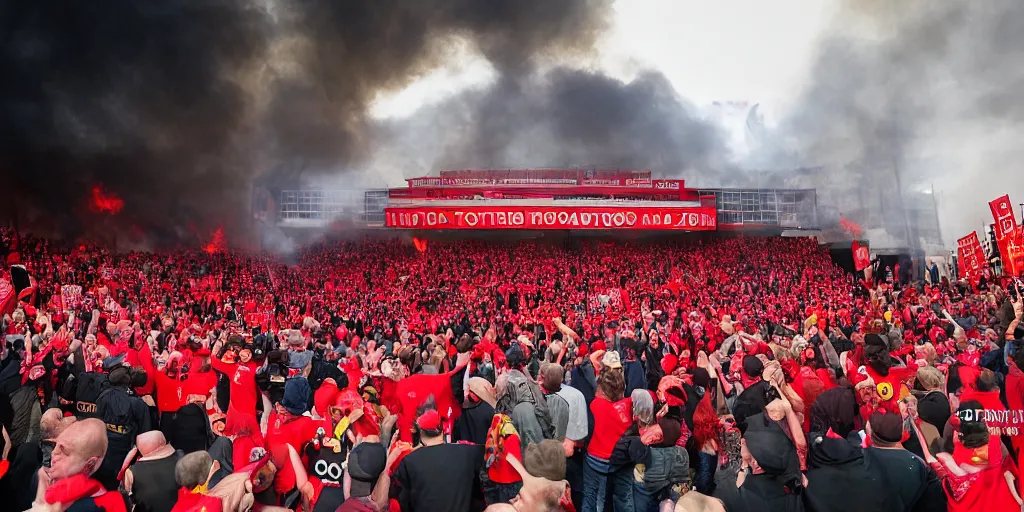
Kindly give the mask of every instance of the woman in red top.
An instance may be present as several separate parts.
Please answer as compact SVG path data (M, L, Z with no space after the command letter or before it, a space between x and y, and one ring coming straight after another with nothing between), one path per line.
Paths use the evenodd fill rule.
M296 486L296 478L287 449L289 445L298 453L302 453L304 445L316 436L318 429L323 428L325 432L333 432L333 427L329 419L316 419L307 414L310 408L309 397L312 393L307 380L303 377L293 377L286 382L283 398L270 415L266 439L267 447L278 470L274 483L275 490L282 495Z
M588 449L584 471L584 493L583 510L602 512L608 494L611 490L615 512L633 511L632 472L631 467L616 467L611 465L609 461L615 446L620 438L632 424L633 420L631 398L623 398L625 387L624 375L617 358L613 363L602 368L598 376L598 388L590 407L593 414L594 429Z

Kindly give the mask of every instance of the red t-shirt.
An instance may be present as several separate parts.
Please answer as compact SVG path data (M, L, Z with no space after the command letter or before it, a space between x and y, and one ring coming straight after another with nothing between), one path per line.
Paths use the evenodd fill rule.
M1024 410L1024 372L1022 372L1012 364L1005 380L1006 390L1006 397L1008 408L1015 411ZM1021 435L1011 436L1011 443L1015 451L1020 451L1024 446L1024 436ZM1018 477L1017 484L1019 492L1024 492L1024 482Z
M296 484L295 475L286 446L290 445L301 455L303 446L315 437L318 428L323 427L330 436L332 427L329 420L323 419L317 420L309 416L301 416L297 417L280 415L275 410L270 414L266 439L266 445L272 456L274 463L278 470L274 483L276 491L280 493L289 492Z
M596 458L609 459L617 442L632 423L632 399L628 397L613 403L602 397L596 396L590 406L594 419L594 431L588 449L588 453Z
M218 358L211 358L212 368L231 378L230 387L230 406L240 412L255 415L258 401L258 392L255 380L256 370L261 366L253 361L243 364L239 362L231 363L224 362Z

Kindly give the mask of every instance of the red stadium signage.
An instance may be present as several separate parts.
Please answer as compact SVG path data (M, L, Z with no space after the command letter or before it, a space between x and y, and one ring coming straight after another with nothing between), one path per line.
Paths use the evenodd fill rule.
M452 207L398 207L385 209L385 226L406 229L518 229L531 230L554 229L617 229L702 231L715 230L717 226L716 209L707 207L565 207L508 206Z

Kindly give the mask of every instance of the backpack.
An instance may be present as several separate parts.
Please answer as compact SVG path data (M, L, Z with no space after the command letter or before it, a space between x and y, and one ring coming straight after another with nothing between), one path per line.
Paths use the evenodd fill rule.
M506 391L504 395L500 397L496 406L496 410L500 410L503 414L511 414L513 408L520 403L529 402L533 404L537 420L542 430L544 439L554 439L555 431L546 400L538 385L518 370L508 372Z
M674 484L689 482L689 460L687 451L683 448L678 446L659 448L652 447L650 461L644 474L644 487L649 491L655 492Z

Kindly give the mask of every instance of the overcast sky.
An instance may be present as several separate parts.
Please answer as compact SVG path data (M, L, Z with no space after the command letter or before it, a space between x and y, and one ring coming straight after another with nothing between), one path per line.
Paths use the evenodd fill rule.
M639 69L658 69L667 76L681 95L701 106L715 101L744 101L763 104L768 123L784 109L804 79L815 45L835 9L835 0L726 0L715 2L699 0L618 0L612 26L599 45L599 54L594 65L619 78L628 79ZM464 47L448 66L422 78L404 90L378 98L373 112L376 117L403 117L426 102L438 101L464 88L487 83L493 76L487 63Z

